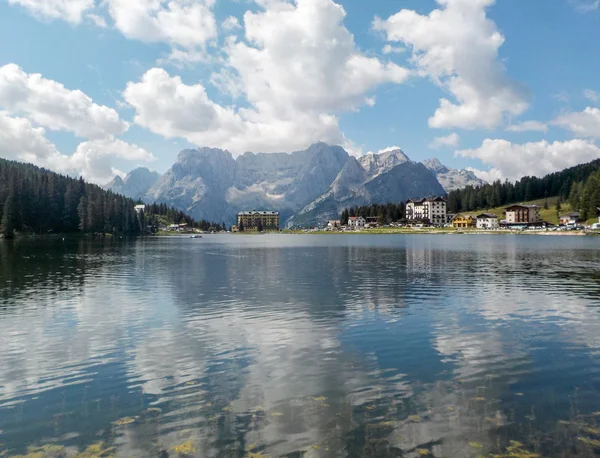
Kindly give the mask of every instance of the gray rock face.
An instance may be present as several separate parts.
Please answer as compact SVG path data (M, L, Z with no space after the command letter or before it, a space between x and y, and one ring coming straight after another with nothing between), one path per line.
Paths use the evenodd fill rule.
M452 169L445 166L436 158L423 161L423 163L436 177L447 192L458 189L464 188L468 186L479 186L486 183L485 181L479 178L471 171L464 169Z
M400 164L408 162L409 158L399 149L392 149L377 154L369 153L359 158L359 161L361 165L369 175L373 176L380 174L385 173Z
M117 176L109 183L104 186L107 189L133 199L141 199L151 187L156 183L160 176L157 172L151 171L144 167L133 169L123 180L121 177Z
M145 192L144 200L148 202L163 202L181 209L197 219L234 222L236 214L241 210L264 209L280 211L283 225L305 225L318 223L338 217L342 209L353 205L404 200L408 198L445 193L432 173L421 164L410 161L402 151L394 150L364 156L358 159L349 155L342 147L318 143L305 150L291 153L256 154L248 152L234 159L230 152L215 148L204 148L182 151L174 165ZM118 179L112 184L119 186Z
M380 158L375 155L371 157L364 156L357 160L351 156L328 191L305 207L288 221L289 226L323 225L329 220L339 218L340 213L346 208L374 203L400 202L412 198L418 198L435 195L444 195L445 191L435 177L423 164L410 161L401 151L394 152L395 160L388 155Z

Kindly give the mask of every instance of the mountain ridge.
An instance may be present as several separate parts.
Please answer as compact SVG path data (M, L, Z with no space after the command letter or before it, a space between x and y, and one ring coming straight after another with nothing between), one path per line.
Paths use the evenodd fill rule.
M273 153L244 153L236 158L227 150L206 147L182 150L171 168L161 176L157 174L136 187L130 186L135 196L147 202L162 202L175 206L197 218L216 220L234 221L238 212L242 210L264 208L280 211L284 226L320 224L328 219L333 219L347 206L377 202L383 203L434 194L441 195L446 193L435 172L422 163L412 161L400 148L389 148L378 153L372 153L356 158L341 147L320 142L300 151ZM149 176L146 172L136 169L123 179L116 177L107 188L124 190L136 175Z

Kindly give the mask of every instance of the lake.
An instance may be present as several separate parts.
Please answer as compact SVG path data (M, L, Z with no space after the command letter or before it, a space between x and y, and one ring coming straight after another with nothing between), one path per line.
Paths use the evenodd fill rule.
M385 457L592 456L600 450L600 238L508 235L338 235L206 235L203 239L153 238L134 240L0 240L0 456L63 457L67 456L170 457Z

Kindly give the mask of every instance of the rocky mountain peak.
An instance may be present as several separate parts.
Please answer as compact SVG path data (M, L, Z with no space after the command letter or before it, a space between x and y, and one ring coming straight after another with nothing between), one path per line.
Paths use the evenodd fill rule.
M449 171L448 167L444 166L437 158L432 158L434 159L428 159L423 161L423 164L430 170L437 173L446 173Z
M437 158L434 158L423 161L423 163L438 180L445 190L447 192L458 189L461 189L467 186L479 186L486 183L485 181L480 179L471 171L464 169L452 169L442 164Z
M368 174L373 176L387 172L398 165L411 161L400 148L392 147L376 153L368 153L358 159L359 162Z

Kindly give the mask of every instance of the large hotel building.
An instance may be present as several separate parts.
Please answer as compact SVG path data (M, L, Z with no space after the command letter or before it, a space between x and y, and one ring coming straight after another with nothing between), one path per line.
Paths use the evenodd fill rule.
M247 211L238 213L237 218L237 226L238 230L251 231L256 231L260 228L266 231L279 231L280 216L279 212L271 211Z

